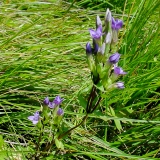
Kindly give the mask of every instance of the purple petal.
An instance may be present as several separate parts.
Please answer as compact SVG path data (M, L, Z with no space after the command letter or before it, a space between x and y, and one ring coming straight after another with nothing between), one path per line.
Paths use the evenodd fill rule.
M116 22L114 18L112 16L112 25L115 26Z
M123 71L123 69L119 67L115 67L114 69L114 73L118 75L122 75L127 74L127 73Z
M48 105L49 103L50 102L48 97L46 97L43 102L45 105Z
M102 27L103 26L99 25L96 31L92 29L89 29L90 34L93 39L101 39L99 38L103 35L102 31Z
M51 107L51 109L55 108L55 104L52 102L51 101L48 105L50 109Z
M65 114L64 113L63 109L59 108L57 112L57 115L61 116L61 115Z
M34 116L29 116L28 119L32 121L34 120Z
M33 120L32 122L34 125L38 123L38 121Z
M112 29L116 30L120 30L118 29L122 28L123 24L123 21L118 19L115 20L112 16Z
M32 121L33 125L34 124L38 123L40 116L39 117L39 112L37 110L34 114L34 116L29 116L28 119Z
M121 27L122 29L123 23L123 21L118 19L116 21L116 28L118 31Z
M89 29L89 30L91 37L96 39L97 38L96 31L92 29Z
M93 48L94 52L93 50L94 54L97 54L99 46L98 45L94 39L93 40Z
M120 54L116 52L117 53L112 54L109 58L109 62L114 64L118 62L120 57Z
M99 25L96 31L98 35L100 35L101 37L102 33L102 25Z
M38 121L39 119L39 112L37 110L34 115L34 120Z
M122 89L126 88L124 86L124 82L117 82L116 84L117 88Z
M55 105L60 105L62 102L64 100L59 97L61 96L56 96L53 102Z
M88 55L92 54L92 49L90 44L89 41L86 45L86 54Z

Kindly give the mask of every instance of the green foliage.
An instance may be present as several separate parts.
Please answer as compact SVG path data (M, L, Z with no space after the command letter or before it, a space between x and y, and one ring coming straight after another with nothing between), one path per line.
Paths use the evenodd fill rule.
M67 0L65 1L74 2L75 4L75 5L85 8L95 10L99 9L98 10L106 11L107 8L111 8L109 9L114 10L119 13L122 13L124 5L125 5L125 0L75 0L77 1L71 0Z
M158 23L159 9L160 5L158 0L135 0L134 3L121 1L121 3L116 3L117 1L86 1L75 2L72 8L64 2L58 1L36 2L38 1L8 1L3 2L0 7L0 58L1 62L0 71L0 134L2 134L5 142L4 155L7 155L11 159L18 157L25 160L27 155L33 153L33 145L38 136L32 125L26 118L40 108L44 97L48 96L52 98L59 94L65 99L63 106L65 110L63 121L66 130L74 126L79 123L84 115L84 109L90 88L92 83L87 66L84 47L87 41L92 41L87 28L93 28L96 15L104 15L94 9L105 11L107 7L111 8L114 13L121 13L116 18L123 18L124 22L124 26L120 36L119 53L122 53L120 64L128 74L122 79L126 85L126 89L113 91L109 94L104 96L100 106L94 113L90 115L84 126L80 126L61 141L64 145L64 150L51 150L48 154L48 159L139 159L154 160L159 159L160 155L159 145L160 143L160 107L159 103L160 99L160 76L159 49L160 51L158 32L159 32ZM88 9L80 9L76 6L89 7ZM62 148L61 142L56 144ZM0 155L4 154L1 148ZM102 7L106 2L107 4L104 8Z

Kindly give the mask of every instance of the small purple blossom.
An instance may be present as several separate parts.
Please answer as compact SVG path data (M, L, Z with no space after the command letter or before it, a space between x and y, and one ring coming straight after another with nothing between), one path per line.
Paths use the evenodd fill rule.
M124 89L125 87L124 86L124 82L117 82L116 85L116 87L120 89Z
M53 102L55 105L60 105L62 102L64 100L59 97L61 96L56 96Z
M102 31L102 26L100 24L96 30L90 29L89 29L91 37L94 39L100 39L103 34Z
M49 105L50 102L48 97L46 97L43 102L45 105Z
M89 41L86 45L86 54L88 55L92 54L92 49L90 44Z
M49 102L48 107L52 109L55 108L55 103L51 102Z
M28 118L31 122L32 121L33 124L37 124L40 118L39 112L37 111L36 111L33 116L29 116Z
M118 75L123 75L128 73L126 72L124 72L122 68L115 66L114 69L114 73Z
M97 54L99 47L95 40L93 38L93 53L96 54Z
M62 116L64 113L63 109L59 108L57 112L58 117L59 116Z
M118 29L122 28L123 24L123 21L118 19L115 20L112 16L112 29L115 30L120 30Z
M109 58L109 62L113 64L115 64L119 61L120 55L120 54L116 52L117 53L112 54Z

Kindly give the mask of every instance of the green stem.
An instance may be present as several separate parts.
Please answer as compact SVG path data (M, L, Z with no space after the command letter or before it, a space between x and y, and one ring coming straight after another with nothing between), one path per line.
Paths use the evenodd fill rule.
M60 135L59 135L58 139L61 139L68 134L73 130L75 129L84 123L84 121L88 118L88 114L86 114L83 118L83 120L77 125L64 133Z

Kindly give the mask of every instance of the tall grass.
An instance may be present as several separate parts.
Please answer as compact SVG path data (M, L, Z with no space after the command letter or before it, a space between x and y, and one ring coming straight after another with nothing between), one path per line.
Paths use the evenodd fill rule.
M90 72L86 63L85 51L84 49L86 42L91 41L87 28L93 28L96 15L98 14L103 16L106 13L72 7L64 2L51 0L47 2L25 1L4 1L0 7L0 20L1 24L0 29L0 59L1 63L0 68L0 132L4 139L0 138L0 154L11 159L18 157L25 160L27 155L33 152L33 142L36 140L38 133L36 133L32 124L28 122L27 117L36 110L40 110L44 97L48 96L52 98L59 94L64 98L63 107L65 110L65 115L63 121L66 129L75 126L82 118L84 114L85 100L92 85L90 76ZM119 51L122 55L121 65L129 73L123 79L126 85L125 90L117 90L104 97L99 109L90 115L84 126L80 126L67 137L62 140L65 145L65 150L61 151L57 150L54 145L48 159L135 159L158 159L160 156L160 131L159 126L160 122L159 95L160 75L159 50L160 50L158 33L159 29L158 27L159 23L158 18L160 4L158 0L151 1L147 0L140 1L136 0L132 3L125 1L125 7L120 15L114 15L118 18L123 18L125 24L120 36L120 40Z

